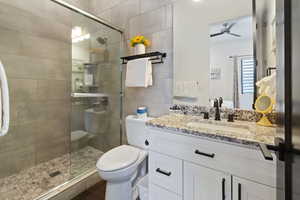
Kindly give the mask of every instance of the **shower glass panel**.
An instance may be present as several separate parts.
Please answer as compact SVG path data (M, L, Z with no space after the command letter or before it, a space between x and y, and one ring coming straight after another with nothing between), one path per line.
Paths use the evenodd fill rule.
M120 55L120 48L121 34L118 32L96 22L79 14L75 13L72 16L72 96L71 129L71 174L75 177L90 170L95 169L96 162L102 154L112 148L120 145L120 112L121 108L120 99L121 86Z
M121 37L120 33L67 8L48 0L11 0L7 1L0 1L0 59L7 74L10 99L10 128L6 136L0 136L0 200L32 200L69 181L96 170L95 166L96 162L103 153L116 146L120 145L121 132L120 128L121 104L121 82L120 57Z

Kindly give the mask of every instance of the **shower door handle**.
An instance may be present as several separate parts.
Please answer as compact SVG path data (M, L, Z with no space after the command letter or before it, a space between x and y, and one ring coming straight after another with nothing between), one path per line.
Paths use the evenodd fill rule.
M0 82L1 86L0 99L0 136L2 136L6 135L9 129L10 112L9 97L9 91L7 78L4 67L1 61L0 62ZM2 110L2 114L1 112Z

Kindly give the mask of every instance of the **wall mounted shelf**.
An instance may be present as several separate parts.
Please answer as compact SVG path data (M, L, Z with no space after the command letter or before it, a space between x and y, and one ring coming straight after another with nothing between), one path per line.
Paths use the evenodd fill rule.
M168 53L154 52L150 52L152 53L148 53L136 55L124 57L121 57L122 61L122 64L127 64L128 61L142 58L149 58L149 60L153 61L152 64L160 64L164 63L164 58L166 58L167 54Z
M96 98L105 98L103 97L107 98L108 96L107 94L101 93L73 93L72 92L71 97L76 98L93 98L91 97Z

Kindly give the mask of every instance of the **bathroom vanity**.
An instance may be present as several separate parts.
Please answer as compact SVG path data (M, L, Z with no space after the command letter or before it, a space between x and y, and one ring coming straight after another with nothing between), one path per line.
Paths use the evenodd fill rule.
M198 4L193 1L177 1L174 5L173 15L174 49L174 63L173 102L175 108L180 114L172 114L153 119L147 123L147 129L149 136L149 178L150 200L276 200L276 156L265 147L274 145L276 131L275 127L264 127L256 125L261 116L253 110L257 97L267 93L255 84L262 79L269 78L276 66L275 1L251 0L227 1L202 1ZM268 97L275 99L275 84L269 84ZM272 123L276 123L276 111L271 107L272 112L270 116ZM233 121L237 117L240 121Z
M149 190L150 200L242 200L247 199L271 200L276 199L276 156L272 154L273 160L266 160L259 149L258 144L262 143L268 145L273 145L275 134L275 128L258 127L254 122L237 121L233 122L208 120L204 120L203 117L177 114L171 114L151 120L147 124L149 151Z

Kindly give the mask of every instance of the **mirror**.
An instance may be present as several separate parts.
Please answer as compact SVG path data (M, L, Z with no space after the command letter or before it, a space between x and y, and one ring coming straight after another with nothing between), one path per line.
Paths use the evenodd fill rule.
M256 85L256 82L273 73L276 66L276 36L275 31L276 25L275 20L275 0L204 0L200 1L186 0L179 0L174 3L174 85L174 104L188 104L204 106L211 106L215 98L223 97L224 102L222 107L252 110L255 101L259 91ZM257 26L257 30L253 28L253 24Z
M210 78L209 99L212 101L220 96L224 99L223 105L226 107L233 108L250 109L252 108L254 91L254 68L253 45L253 36L252 23L253 21L252 16L244 16L233 19L224 21L218 23L209 25L210 29L210 41L209 45L210 51Z

